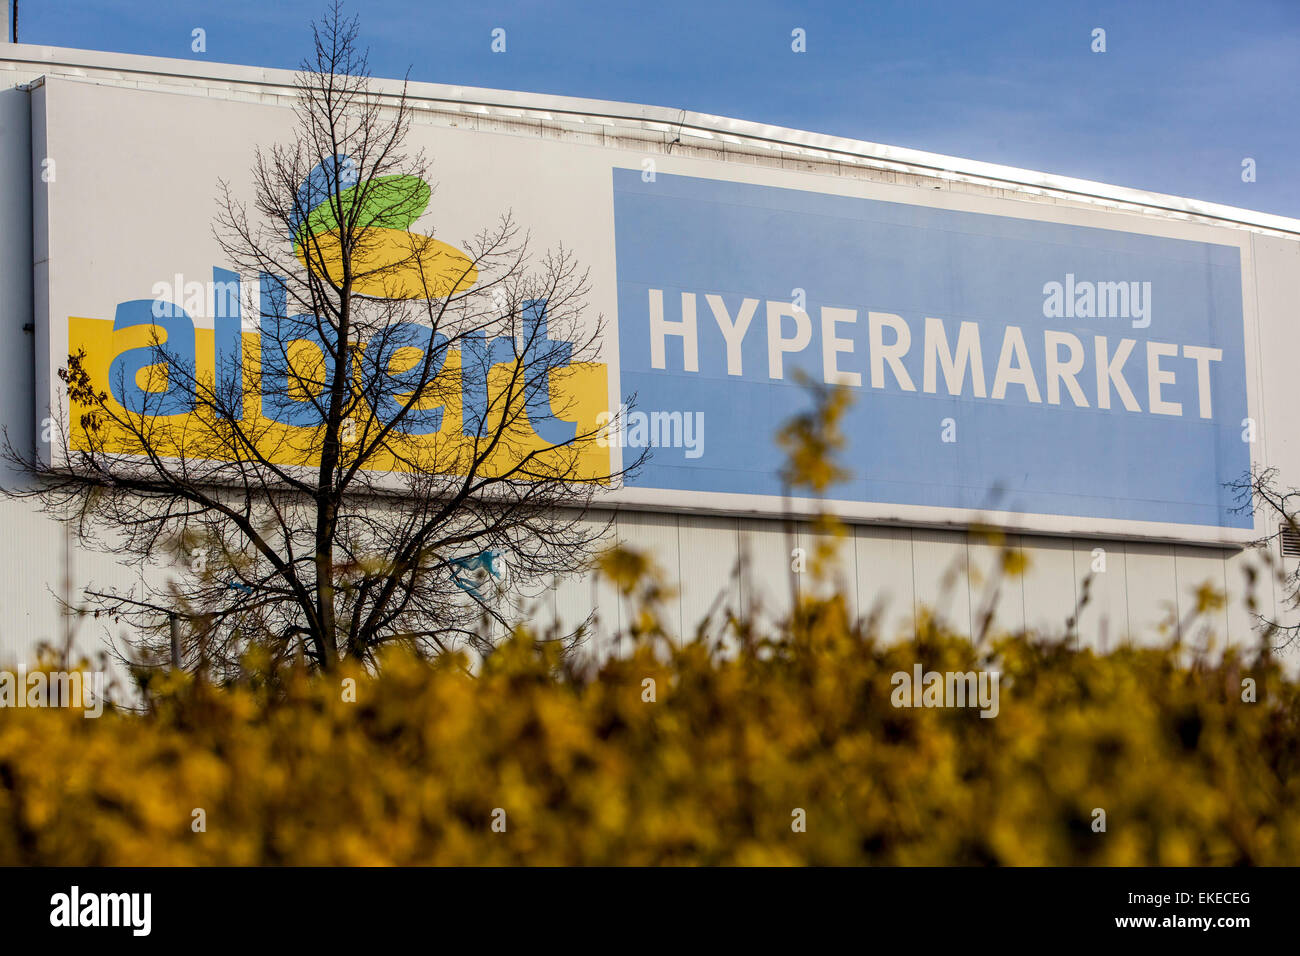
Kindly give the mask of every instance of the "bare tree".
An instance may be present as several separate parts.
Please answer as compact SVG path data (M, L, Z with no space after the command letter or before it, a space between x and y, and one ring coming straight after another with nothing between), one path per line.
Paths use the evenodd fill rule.
M427 161L403 147L413 118L407 96L382 96L372 86L355 19L345 19L337 3L313 29L314 53L298 74L294 141L256 151L251 208L223 181L213 231L231 270L229 287L216 290L213 360L207 368L195 360L193 324L178 306L145 300L119 305L117 322L149 326L150 344L114 361L107 384L90 374L84 353L73 354L59 374L67 389L50 462L7 445L7 456L40 479L8 494L35 496L51 512L70 517L83 540L141 562L169 554L183 569L179 576L136 593L88 590L91 610L130 618L140 625L139 649L162 653L170 629L188 663L220 677L239 673L249 648L260 648L273 665L301 653L316 667L330 670L342 657L371 661L380 646L399 641L430 655L465 646L485 654L508 622L490 587L506 566L517 583L580 571L604 536L602 523L586 520L596 490L618 483L639 460L615 470L602 434L566 384L598 360L604 320L584 316L588 277L564 247L536 257L509 213L456 248L412 226L432 195ZM242 331L239 277L258 276L259 338Z
M1280 484L1278 468L1271 466L1257 466L1237 480L1228 483L1228 487L1234 494L1238 505L1232 510L1241 514L1265 514L1268 526L1277 528L1251 545L1258 550L1267 571L1276 575L1286 593L1283 606L1291 611L1300 610L1300 564L1288 571L1278 555L1273 553L1287 531L1300 536L1300 489ZM1247 565L1249 608L1256 621L1263 640L1271 643L1275 649L1286 648L1300 637L1300 623L1288 624L1269 614L1260 613L1255 596L1255 569Z

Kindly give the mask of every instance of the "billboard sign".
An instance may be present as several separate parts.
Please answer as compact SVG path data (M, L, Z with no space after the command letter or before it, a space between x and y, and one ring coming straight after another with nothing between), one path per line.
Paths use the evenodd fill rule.
M853 475L831 493L842 501L1237 528L1251 528L1223 484L1250 470L1241 252L1237 246L696 177L659 175L650 183L636 170L613 171L618 277L620 384L649 408L707 409L708 454L656 457L634 481L639 486L688 492L781 496L778 449L753 437L773 434L798 403L798 375L851 388L855 399L843 427L852 440L844 460Z
M848 478L830 492L831 508L846 518L957 526L981 518L1030 531L1144 536L1209 543L1244 542L1254 529L1225 485L1249 472L1254 445L1253 324L1248 236L1237 231L1117 213L870 182L696 157L653 157L565 136L543 137L416 124L410 144L431 154L438 179L408 226L435 232L451 251L506 208L545 246L563 243L591 268L590 313L608 321L599 358L551 377L552 404L585 430L615 419L623 424L590 453L593 474L614 467L631 451L650 448L649 463L609 498L633 506L760 514L811 511L815 503L788 495L779 480L775 430L809 401L801 379L844 385L855 397L846 419ZM58 160L56 181L35 180L38 418L61 406L57 371L78 349L105 390L128 368L134 388L166 389L141 379L148 339L160 328L202 369L257 352L273 283L229 271L209 230L219 179L245 192L254 148L277 142L292 128L287 107L53 80L34 91L33 158ZM258 381L245 404L292 463L292 429L308 425L271 381ZM460 426L455 402L429 414L427 434L444 440ZM170 412L183 424L184 395Z

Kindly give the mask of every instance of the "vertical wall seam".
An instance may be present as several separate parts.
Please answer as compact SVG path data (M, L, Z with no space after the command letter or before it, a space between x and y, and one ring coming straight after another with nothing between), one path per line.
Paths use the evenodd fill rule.
M913 618L910 630L912 639L916 638L918 615L918 594L916 581L915 558L915 547L914 528L906 528L909 550L909 568L912 580L912 592Z
M1181 590L1178 571L1178 547L1170 545L1173 556L1174 589L1175 631L1174 635L1176 640L1181 640L1182 617L1181 612Z
M858 527L850 526L853 555L853 590L854 598L853 615L855 624L862 616L862 607L859 593L860 589L858 545Z
M1028 560L1024 554L1025 548L1023 535L1017 534L1013 536L1016 543L1016 550L1021 553L1024 563L1020 579L1021 583L1022 625L1022 631L1028 632L1028 621L1026 595L1027 590L1026 581L1029 568Z
M681 523L683 516L679 514L674 514L674 526L676 538L677 562L677 598L679 617L679 646L684 645L686 638L684 623L684 612L685 594L684 583L685 579L681 548Z
M1125 552L1125 570L1124 585L1125 607L1125 631L1119 643L1131 640L1132 631L1131 612L1130 585L1127 574L1128 564L1127 542L1120 542Z
M1081 616L1079 582L1077 570L1075 564L1075 555L1077 551L1077 539L1070 538L1070 565L1072 589L1074 597L1073 625L1074 633L1074 639L1073 643L1076 650L1081 646Z

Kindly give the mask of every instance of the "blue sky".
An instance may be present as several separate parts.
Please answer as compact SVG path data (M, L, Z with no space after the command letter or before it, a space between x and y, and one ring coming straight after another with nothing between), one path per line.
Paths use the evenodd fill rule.
M372 0L354 3L377 76L401 76L409 68L414 79L678 107L1171 193L1300 218L1300 0L999 0L867 0L815 3L697 0L427 3ZM324 0L280 0L146 3L133 0L19 0L19 37L23 42L292 68L308 50L307 23L324 9ZM191 29L207 30L207 54L191 53ZM491 30L506 29L507 53L491 53ZM1243 184L1240 165L1246 156L1257 163L1257 181ZM1091 53L1091 31L1106 29L1107 53ZM807 53L791 52L791 30L806 30Z

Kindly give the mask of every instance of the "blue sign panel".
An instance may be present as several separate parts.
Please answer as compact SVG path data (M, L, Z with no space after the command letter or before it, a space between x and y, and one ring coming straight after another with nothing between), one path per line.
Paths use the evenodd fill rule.
M856 399L844 423L850 446L843 460L853 474L829 496L837 500L1239 528L1251 527L1224 484L1248 473L1250 461L1240 250L1233 246L741 183L614 169L621 391L637 398L617 441L632 447L654 446L650 462L628 485L681 491L782 495L775 430L809 401L797 375L849 385Z

